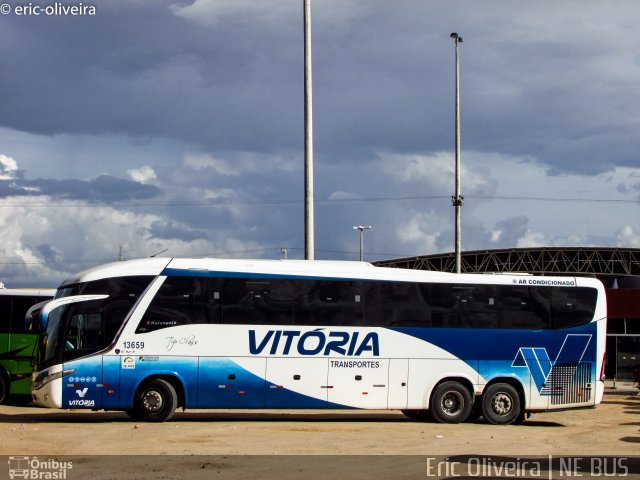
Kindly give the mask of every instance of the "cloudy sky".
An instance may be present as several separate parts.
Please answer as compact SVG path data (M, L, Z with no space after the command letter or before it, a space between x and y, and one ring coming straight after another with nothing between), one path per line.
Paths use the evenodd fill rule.
M463 250L545 246L640 247L640 28L640 1L560 1L312 0L316 259L358 259L358 223L374 227L364 235L367 261L453 251L454 125L454 31L461 35L462 194L466 197L462 214ZM291 259L304 257L303 186L303 0L83 0L82 5L95 7L95 15L17 15L16 7L26 2L8 0L0 17L0 279L8 286L54 286L71 273L111 260L148 256L167 249L163 255L280 258L283 246Z

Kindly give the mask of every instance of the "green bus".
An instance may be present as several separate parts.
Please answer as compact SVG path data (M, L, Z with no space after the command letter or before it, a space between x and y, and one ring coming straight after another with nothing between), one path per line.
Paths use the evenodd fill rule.
M35 351L39 329L26 325L25 318L27 310L34 304L53 298L56 289L11 289L5 288L0 285L0 404L5 403L10 395L31 395L31 376Z

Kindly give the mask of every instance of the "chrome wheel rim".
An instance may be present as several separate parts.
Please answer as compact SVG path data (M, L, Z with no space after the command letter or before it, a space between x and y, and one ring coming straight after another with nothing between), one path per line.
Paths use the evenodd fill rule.
M456 416L463 410L464 406L464 398L459 392L455 391L447 391L442 397L441 404L441 408L444 413L449 416Z
M152 413L156 413L162 409L164 402L163 397L158 391L154 390L150 390L145 392L142 398L142 404L145 410Z
M511 413L513 406L513 400L511 396L503 392L496 394L492 399L492 409L495 414L501 416L505 416Z

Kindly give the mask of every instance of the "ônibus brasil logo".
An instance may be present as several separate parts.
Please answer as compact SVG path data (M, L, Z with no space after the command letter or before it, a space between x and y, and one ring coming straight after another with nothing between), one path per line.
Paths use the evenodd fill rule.
M343 356L360 356L368 352L373 356L379 356L379 344L378 333L370 332L361 336L359 332L352 332L338 331L324 332L321 328L316 330L303 332L294 330L268 330L261 339L257 339L256 330L249 330L249 350L252 355L258 355L262 353L273 355L279 354L286 355L293 353L305 356L316 355L325 355L333 354Z

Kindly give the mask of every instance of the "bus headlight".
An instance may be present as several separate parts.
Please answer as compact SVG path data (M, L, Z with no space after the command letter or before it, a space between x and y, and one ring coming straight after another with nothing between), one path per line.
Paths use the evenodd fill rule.
M42 372L33 380L33 389L38 390L53 381L61 378L74 372L76 369L71 369L69 370L61 371L50 374L49 375L48 371Z

